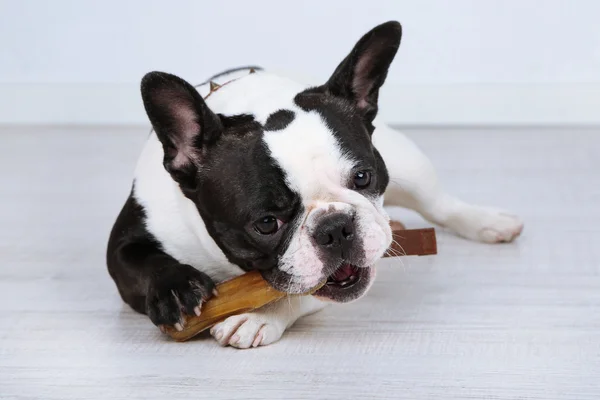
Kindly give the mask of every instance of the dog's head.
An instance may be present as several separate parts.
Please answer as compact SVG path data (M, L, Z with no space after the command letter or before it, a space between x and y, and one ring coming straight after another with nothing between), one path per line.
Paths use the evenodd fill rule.
M296 94L291 109L275 109L262 124L249 114L226 116L213 113L196 90L184 80L169 74L154 72L145 76L142 82L142 95L148 116L164 149L164 166L188 198L194 202L212 237L231 261L246 270L259 269L267 280L277 289L291 293L302 293L327 280L327 284L317 291L316 295L340 302L355 300L366 292L374 276L373 264L384 254L391 241L389 219L383 209L383 195L388 183L388 175L383 159L371 142L379 92L400 43L401 27L398 22L388 22L375 28L362 37L326 83Z

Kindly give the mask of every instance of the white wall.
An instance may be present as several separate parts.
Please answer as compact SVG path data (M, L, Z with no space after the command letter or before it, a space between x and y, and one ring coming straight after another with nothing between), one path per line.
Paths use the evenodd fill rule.
M390 122L407 124L570 123L600 123L600 0L479 0L303 1L263 0L242 1L56 0L0 0L0 123L146 123L136 86L144 73L156 69L178 74L192 82L199 82L211 74L230 67L252 63L279 70L295 70L325 79L362 33L381 22L395 18L403 23L404 30L402 45L382 94L382 112Z

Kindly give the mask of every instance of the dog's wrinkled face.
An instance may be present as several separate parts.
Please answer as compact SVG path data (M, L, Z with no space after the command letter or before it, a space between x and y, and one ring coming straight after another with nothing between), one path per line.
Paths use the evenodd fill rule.
M267 280L277 289L291 293L303 293L326 281L315 294L339 302L351 301L363 295L371 284L374 273L373 265L385 252L391 241L391 232L383 205L383 194L388 183L388 176L383 160L372 144L373 120L376 114L378 93L399 45L401 32L399 23L390 22L377 27L365 35L338 67L327 83L297 94L290 108L274 110L262 124L251 115L222 116L214 114L190 84L170 74L150 73L142 81L142 94L148 115L164 148L166 169L179 184L184 194L194 202L212 237L231 261L246 270L259 269Z
M286 173L286 182L301 199L303 208L294 224L287 247L279 260L278 268L266 271L264 275L277 288L294 293L303 293L327 279L327 284L316 294L338 301L349 301L362 295L370 285L374 271L371 267L384 253L391 241L391 234L387 216L383 209L383 194L388 183L388 175L383 161L372 144L369 132L356 108L346 101L329 95L319 90L311 89L295 97L295 104L299 106L295 118L284 131L265 133L265 139L272 156ZM291 146L287 145L294 136L304 138Z

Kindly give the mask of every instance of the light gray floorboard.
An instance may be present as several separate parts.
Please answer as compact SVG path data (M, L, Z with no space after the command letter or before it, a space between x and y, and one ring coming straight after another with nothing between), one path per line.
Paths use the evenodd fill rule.
M600 129L412 129L407 132L431 157L447 187L466 200L506 208L525 218L525 233L515 244L485 245L466 241L438 230L439 256L385 260L380 264L378 280L368 296L350 305L333 307L300 321L276 345L245 351L219 347L208 338L179 345L165 338L145 318L123 305L105 268L104 253L109 230L129 190L133 167L149 129L143 128L1 128L0 136L0 399L150 399L221 398L268 399L299 398L491 399L600 399ZM412 212L393 210L410 227L430 226Z

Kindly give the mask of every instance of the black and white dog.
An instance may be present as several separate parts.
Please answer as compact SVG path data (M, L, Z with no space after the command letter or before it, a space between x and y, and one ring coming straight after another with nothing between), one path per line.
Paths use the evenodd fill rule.
M487 242L511 241L521 233L522 223L515 217L497 210L467 204L442 191L430 162L412 142L377 119L378 94L400 44L401 26L396 22L386 22L364 35L323 85L310 86L260 70L239 69L213 78L216 83L194 87L176 76L159 72L148 73L142 80L141 89L145 109L154 129L137 164L132 190L112 230L107 251L108 268L124 300L136 311L147 314L155 325L182 328L182 314L200 314L202 303L214 294L215 283L257 269L277 289L291 293L303 293L326 279L328 283L311 296L294 296L252 313L231 317L210 330L219 344L245 348L273 343L300 317L321 309L327 301L344 303L363 296L374 281L376 264L393 240L384 205L405 206L466 238Z

